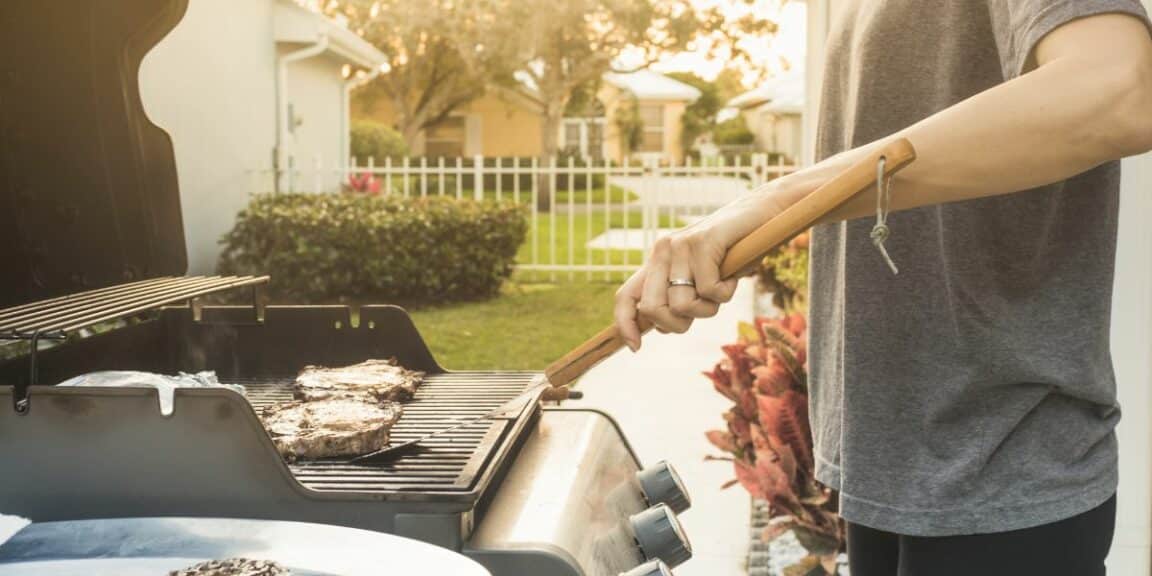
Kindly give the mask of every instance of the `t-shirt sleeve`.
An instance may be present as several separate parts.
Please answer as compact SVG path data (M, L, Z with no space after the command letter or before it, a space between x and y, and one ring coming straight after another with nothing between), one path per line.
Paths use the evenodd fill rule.
M1005 79L1010 79L1020 75L1030 54L1040 40L1056 28L1077 18L1109 13L1125 13L1138 17L1150 26L1148 13L1139 0L987 0Z

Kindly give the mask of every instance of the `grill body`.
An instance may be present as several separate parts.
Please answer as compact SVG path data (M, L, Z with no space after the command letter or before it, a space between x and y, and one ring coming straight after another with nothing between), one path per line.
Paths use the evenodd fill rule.
M9 409L10 384L28 376L26 363L20 358L0 364L0 462L20 474L0 474L0 510L42 521L163 516L224 517L314 522L367 529L414 538L466 553L499 574L603 574L631 567L638 551L626 531L629 516L647 507L632 478L640 464L609 417L591 412L542 410L534 401L511 417L482 422L434 439L421 449L384 463L353 464L337 459L285 464L255 414L258 406L290 397L291 377L307 364L339 365L395 356L402 365L429 373L392 433L401 442L492 410L539 380L541 374L520 372L448 372L437 364L404 311L391 306L363 307L354 327L347 307L269 306L263 322L256 322L249 307L204 307L197 322L188 308L165 308L156 319L39 352L39 383L50 384L93 370L130 369L167 373L215 370L221 382L245 384L248 398L226 389L177 389L172 415L162 416L155 389L32 387L30 413L22 416Z

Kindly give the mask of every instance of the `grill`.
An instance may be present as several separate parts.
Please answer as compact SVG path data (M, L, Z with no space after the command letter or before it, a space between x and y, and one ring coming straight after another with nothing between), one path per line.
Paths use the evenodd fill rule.
M492 458L500 442L508 435L512 422L506 419L489 419L438 436L422 443L418 451L404 452L393 460L383 463L353 464L344 459L330 459L293 463L289 467L297 481L311 490L334 492L367 492L384 493L393 491L448 492L467 492L474 488L478 475ZM540 374L521 372L463 373L430 374L411 400L404 403L402 416L391 432L391 443L402 443L449 427L461 419L476 418L513 399L538 379ZM229 382L245 386L247 399L256 408L291 399L292 378L236 378Z
M392 431L393 442L405 442L499 408L543 379L543 374L516 372L451 372L438 365L405 311L393 306L362 306L355 315L345 306L266 306L261 287L268 277L189 277L176 168L171 139L146 115L137 85L141 60L182 19L188 0L80 1L78 9L58 10L55 2L0 1L0 70L4 109L0 153L0 340L25 340L26 346L0 346L0 512L28 517L37 523L179 516L316 523L384 532L428 542L474 558L497 576L617 575L650 558L683 561L686 543L664 541L678 529L668 506L687 502L669 469L657 466L644 470L611 417L589 410L544 409L537 394L521 408L447 433L382 461L358 463L337 459L284 463L256 415L257 408L290 397L290 383L305 365L340 366L386 357L429 376ZM225 388L176 390L170 415L161 413L156 390L139 388L76 388L52 386L69 378L100 370L135 370L167 374L213 370L222 382L245 385L247 398ZM226 290L251 290L251 306L205 306L202 296ZM117 550L132 552L131 543L117 542ZM8 560L0 548L0 571Z

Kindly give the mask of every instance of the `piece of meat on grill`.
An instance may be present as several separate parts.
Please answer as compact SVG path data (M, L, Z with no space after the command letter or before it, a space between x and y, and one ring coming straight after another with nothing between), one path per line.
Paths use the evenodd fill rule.
M276 447L282 456L289 460L359 455L379 450L387 445L390 429L400 417L402 410L399 404L354 398L335 398L327 400L312 402L291 401L269 406L262 410L260 416Z
M425 373L402 368L394 360L370 360L354 365L342 367L333 367L307 366L299 374L294 384L294 395L297 400L311 401L338 398L369 397L381 402L410 400L423 379Z
M264 560L258 560L237 558L222 560L213 560L202 562L184 569L169 572L169 576L290 576L291 572L275 562Z

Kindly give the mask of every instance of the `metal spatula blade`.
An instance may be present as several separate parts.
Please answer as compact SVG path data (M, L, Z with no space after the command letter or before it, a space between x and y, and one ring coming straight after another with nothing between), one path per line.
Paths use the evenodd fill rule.
M374 462L389 459L400 455L413 449L418 445L435 437L482 422L502 417L509 418L514 417L526 406L537 401L540 396L550 384L546 379L542 379L513 398L494 409L481 415L461 420L449 427L441 429L403 443L391 445L373 452L352 458L350 463Z

